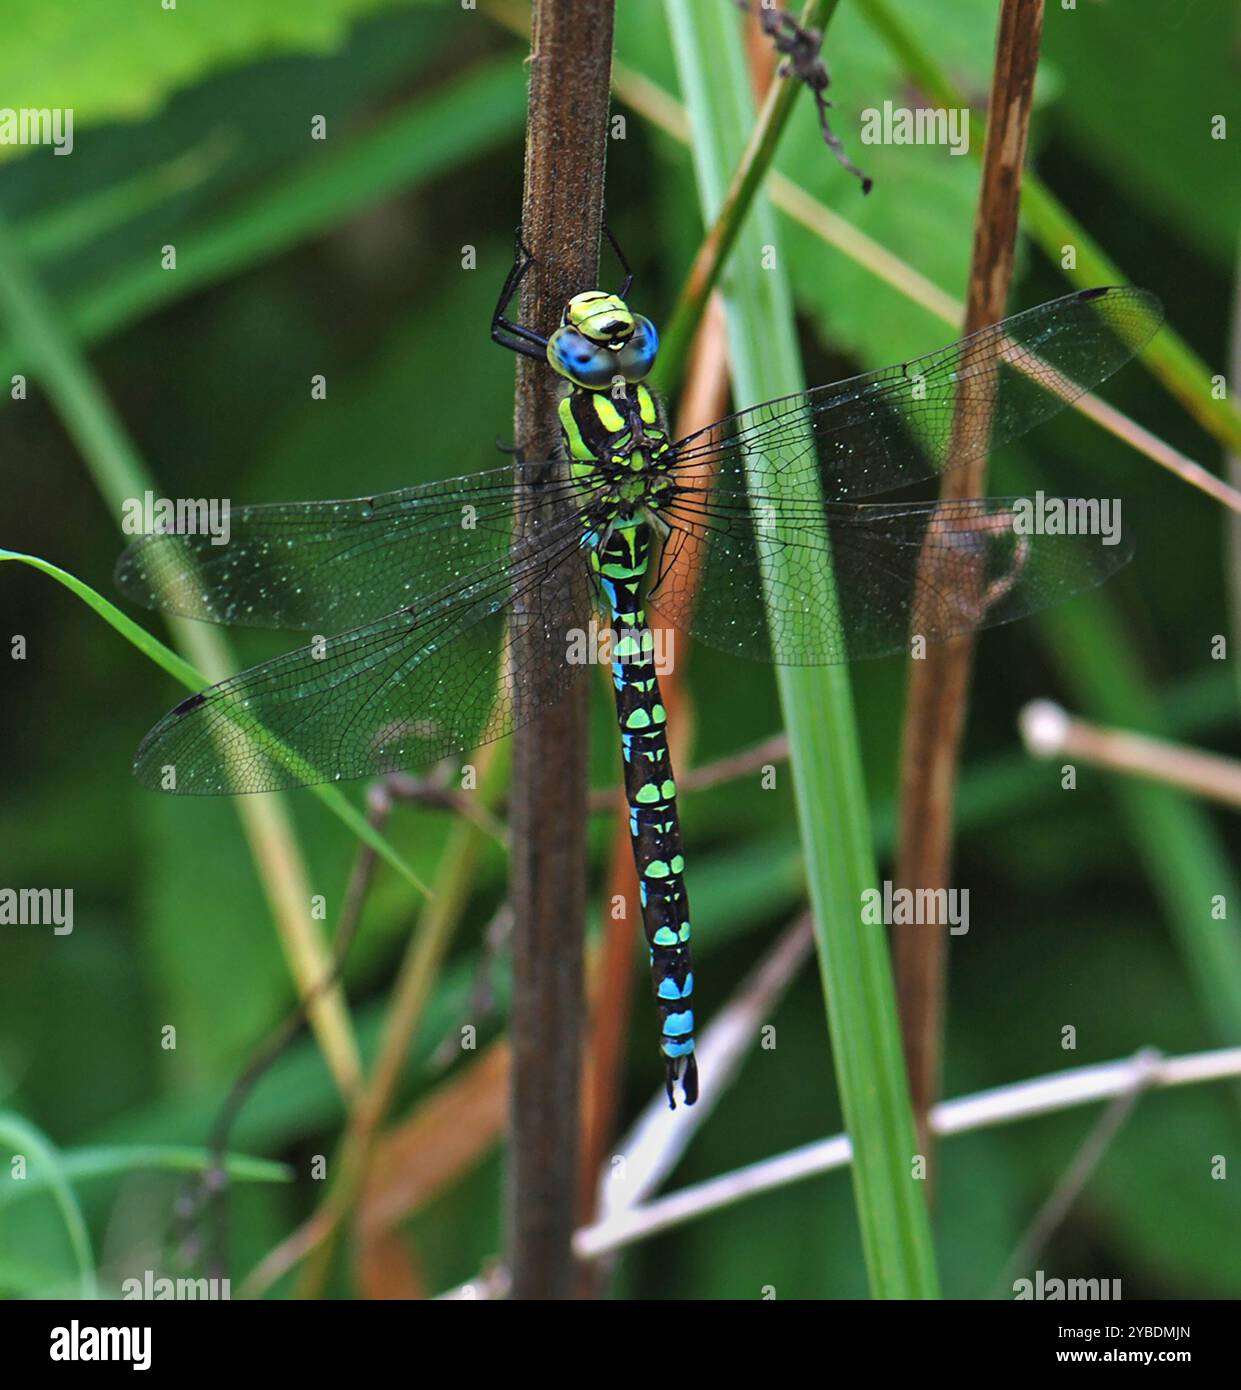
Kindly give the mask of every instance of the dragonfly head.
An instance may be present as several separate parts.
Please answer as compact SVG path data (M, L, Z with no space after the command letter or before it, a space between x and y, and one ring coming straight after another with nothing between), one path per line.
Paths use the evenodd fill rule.
M554 370L578 386L591 390L607 390L618 380L631 385L644 380L652 369L658 348L658 334L650 320L633 313L618 295L599 290L576 294L566 305L560 325L551 336L547 350L548 361Z

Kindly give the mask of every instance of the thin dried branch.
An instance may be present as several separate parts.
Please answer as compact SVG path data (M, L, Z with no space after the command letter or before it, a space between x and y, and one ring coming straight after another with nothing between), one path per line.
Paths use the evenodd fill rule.
M1063 757L1080 761L1097 768L1144 778L1241 810L1241 761L1183 746L1130 731L1102 727L1069 715L1063 708L1051 701L1034 701L1023 708L1019 720L1022 736L1029 752L1040 758Z
M744 982L726 1008L719 1012L699 1037L699 1051L710 1062L713 1085L694 1106L671 1116L661 1088L626 1136L598 1170L598 1205L605 1214L601 1227L607 1227L656 1190L674 1168L696 1132L715 1107L789 984L813 952L813 926L808 912L794 921ZM439 1296L447 1299L504 1297L507 1279L492 1272ZM408 1215L407 1209L388 1212L390 1220Z
M473 823L506 851L510 845L507 827L472 793L403 772L387 774L383 782L384 793L388 797L425 808L450 810Z
M683 794L706 790L741 778L761 770L771 764L786 761L789 755L787 734L780 733L751 746L689 770L678 777L678 793ZM619 789L603 788L592 791L588 803L591 814L610 811L615 808Z
M966 711L974 643L967 636L928 651L926 659L912 663L902 753L901 798L896 883L910 889L947 887L951 873L952 833L958 758ZM1003 319L1016 239L1022 167L1025 155L1043 12L1042 0L1003 0L998 33L964 331L971 333ZM893 929L894 969L909 1080L920 1149L930 1160L933 1146L927 1118L939 1088L948 936L946 927L897 925ZM986 457L945 474L941 495L947 499L983 495ZM958 404L960 426L967 411L976 429L978 413L989 414L991 402L963 398ZM932 550L927 552L923 578L933 587L939 583Z
M1138 1080L1151 1091L1241 1076L1241 1047L1160 1060L1152 1065L1146 1049L1125 1060L1077 1068L936 1104L931 1113L931 1131L941 1137L983 1129L1114 1098L1131 1092ZM610 1219L577 1233L574 1247L583 1259L600 1256L763 1192L844 1167L852 1160L848 1135L838 1134L734 1171L638 1207L626 1209Z

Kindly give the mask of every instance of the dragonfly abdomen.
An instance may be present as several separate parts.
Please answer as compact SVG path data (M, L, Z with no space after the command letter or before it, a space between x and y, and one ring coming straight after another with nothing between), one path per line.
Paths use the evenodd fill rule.
M674 778L666 732L666 718L654 658L654 641L639 594L650 559L651 531L645 521L617 521L592 556L616 631L612 671L622 750L631 837L652 976L661 1025L661 1049L665 1057L667 1095L674 1107L674 1085L679 1081L687 1105L697 1098L697 1070L694 1055L693 975L690 942L691 929Z

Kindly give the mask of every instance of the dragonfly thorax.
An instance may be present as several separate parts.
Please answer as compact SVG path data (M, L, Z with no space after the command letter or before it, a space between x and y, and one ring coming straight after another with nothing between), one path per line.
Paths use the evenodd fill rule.
M590 491L593 500L657 509L667 498L673 485L668 471L673 457L657 400L643 383L618 388L613 394L573 389L562 400L559 408L563 446L574 479Z

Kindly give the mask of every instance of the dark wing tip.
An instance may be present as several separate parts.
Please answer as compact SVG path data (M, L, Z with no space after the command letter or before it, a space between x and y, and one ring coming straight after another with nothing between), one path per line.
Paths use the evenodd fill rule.
M201 691L188 697L174 708L167 717L170 719L184 715L206 703L206 695Z
M1071 297L1074 302L1083 303L1107 299L1119 302L1142 305L1149 317L1150 337L1165 320L1165 310L1162 301L1151 291L1139 286L1126 285L1122 286L1099 286L1076 291Z
M175 767L177 760L176 752L167 747L168 736L182 725L183 720L209 703L210 691L201 691L192 694L166 713L145 735L135 755L132 770L137 781L147 789L164 792L180 792L197 790L192 787L181 787L175 779L170 784L164 780L166 767Z

